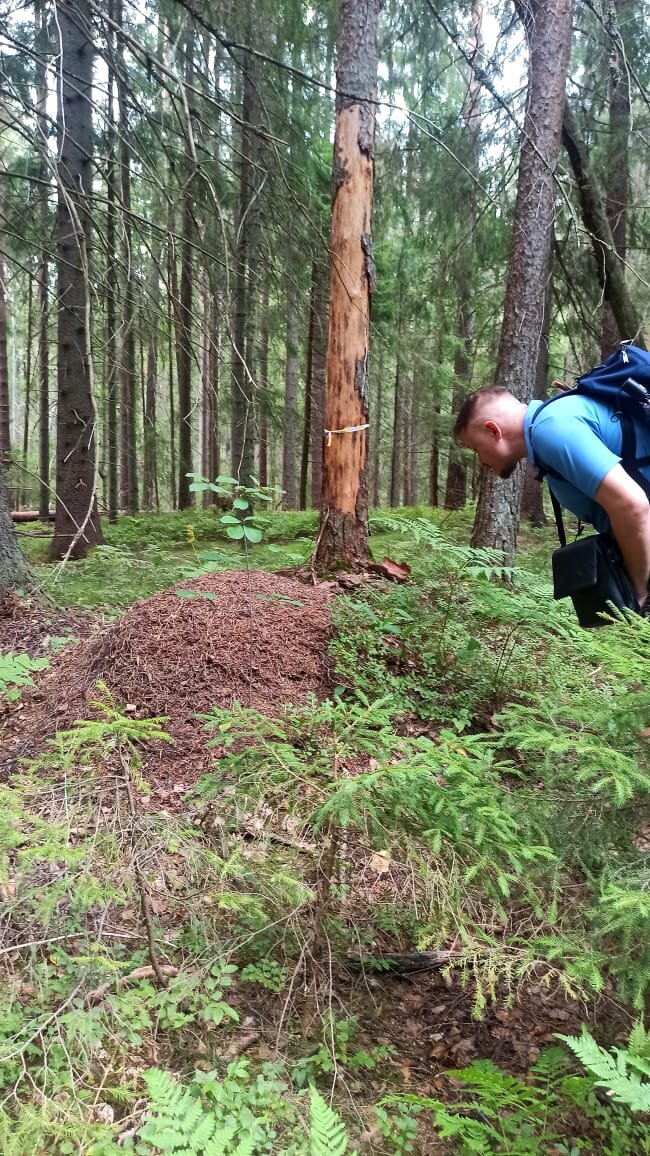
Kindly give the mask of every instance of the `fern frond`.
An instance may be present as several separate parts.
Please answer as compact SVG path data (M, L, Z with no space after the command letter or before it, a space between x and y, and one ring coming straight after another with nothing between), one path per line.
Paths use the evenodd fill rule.
M641 1068L642 1072L650 1072L650 1065L638 1057L633 1057L626 1050L615 1048L611 1052L601 1048L588 1032L581 1037L559 1036L571 1049L586 1069L597 1077L597 1083L607 1089L610 1096L619 1103L625 1104L634 1111L650 1112L650 1082L644 1082L636 1071L628 1071L628 1065Z
M336 1113L330 1108L314 1086L310 1087L311 1104L310 1111L310 1156L344 1156L349 1151L347 1133L344 1123Z

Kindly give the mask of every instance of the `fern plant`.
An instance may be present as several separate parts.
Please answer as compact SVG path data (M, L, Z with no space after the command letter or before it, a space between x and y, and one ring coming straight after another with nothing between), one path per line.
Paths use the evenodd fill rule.
M310 1156L345 1156L350 1152L346 1128L342 1120L325 1101L313 1084L310 1088Z
M608 1095L618 1103L624 1104L635 1112L650 1112L650 1049L648 1045L648 1037L641 1027L630 1038L628 1049L615 1047L610 1050L601 1047L589 1032L584 1032L580 1037L559 1035L588 1071L597 1077L596 1085L607 1089ZM646 1054L641 1054L636 1050L640 1046Z

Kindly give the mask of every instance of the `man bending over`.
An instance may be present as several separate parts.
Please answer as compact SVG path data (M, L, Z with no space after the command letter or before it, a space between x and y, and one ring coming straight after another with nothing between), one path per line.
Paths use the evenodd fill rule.
M601 402L585 396L572 394L553 404L533 401L526 405L503 387L488 387L474 391L464 402L453 429L456 441L477 453L482 463L502 478L509 478L520 460L527 458L545 473L551 490L561 505L600 532L611 531L617 541L640 607L645 607L650 576L650 502L643 488L621 464L622 434L620 415ZM650 455L650 427L635 426L638 458ZM650 481L650 465L640 471L640 479Z

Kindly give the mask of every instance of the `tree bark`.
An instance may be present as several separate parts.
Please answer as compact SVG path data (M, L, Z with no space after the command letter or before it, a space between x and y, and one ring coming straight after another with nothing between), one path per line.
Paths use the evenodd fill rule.
M609 303L619 333L645 349L645 341L638 315L629 295L624 276L624 268L616 251L616 247L598 183L591 167L587 150L580 136L575 116L567 100L564 108L563 141L568 154L578 189L584 226L590 237L595 258L597 278L605 299Z
M320 508L322 493L323 458L325 414L325 407L329 290L328 267L323 259L315 258L312 264L312 284L309 337L311 350L307 375L307 386L310 396L311 503L312 507Z
M624 18L629 8L629 0L610 0L607 10L607 28L610 37L609 54L609 131L607 141L607 178L605 210L617 256L620 260L623 279L625 279L625 262L627 247L627 215L630 181L628 149L631 119L629 76L625 50L620 29L626 22ZM601 356L604 361L616 348L625 333L620 333L609 300L603 303L602 320Z
M367 557L368 531L367 489L368 357L370 296L374 288L374 263L372 253L371 223L374 165L375 112L373 103L377 81L379 0L342 0L338 53L333 179L333 201L330 237L331 269L325 426L328 431L347 430L354 432L327 433L324 450L323 488L319 536L314 562L323 569L361 563Z
M28 563L20 550L13 530L11 514L8 503L5 476L4 472L0 467L0 600L6 591L16 586L20 587L31 586L32 582L32 576Z
M553 229L555 194L555 171L559 154L565 86L571 41L571 0L517 0L529 46L528 89L519 167L513 232L495 380L509 389L522 401L530 400L534 384L541 327L539 304L544 296ZM520 464L506 482L482 468L477 506L471 541L474 546L495 548L502 551L507 565L514 560L524 470Z
M35 0L35 42L37 54L35 62L36 104L39 161L38 168L40 187L37 212L43 243L38 257L37 280L38 318L39 460L39 519L48 520L50 498L49 475L50 471L49 404L49 249L46 239L50 232L50 215L48 203L48 184L47 141L49 121L47 115L48 87L46 62L49 50L48 19L45 0Z
M254 400L251 376L246 360L247 314L249 304L249 272L252 222L251 215L253 192L252 159L252 123L254 112L254 89L251 60L245 57L242 67L243 76L242 117L239 168L239 198L237 220L237 249L232 269L233 293L231 388L231 473L245 485L249 485L254 471Z
M0 467L6 475L11 462L10 398L9 391L9 378L7 348L8 344L6 296L6 277L4 256L0 250Z
M403 390L399 343L399 328L398 330L398 343L397 360L395 372L393 424L389 502L390 508L396 508L399 504L399 490L403 451Z
M92 77L93 39L85 7L79 0L59 0L58 11L61 54L57 88L58 103L57 122L58 151L57 258L58 374L56 519L51 558L84 557L91 546L102 540L96 500L97 466L97 414L93 396L90 336L91 180L92 136Z
M178 487L178 509L185 509L194 505L194 496L190 488L191 480L187 475L193 471L192 437L192 324L194 261L193 257L194 219L194 197L191 180L188 173L184 182L182 197L182 229L180 295L179 308L180 338L177 361L179 421ZM185 43L186 63L185 81L190 101L193 82L193 40L189 33Z
M136 371L136 348L135 337L136 299L131 207L131 151L128 114L126 73L121 34L123 19L123 0L114 0L117 26L116 51L117 65L116 74L119 120L119 171L122 212L121 231L121 264L123 280L123 294L121 316L120 386L121 401L121 498L123 507L133 516L139 511L139 489L137 449L138 377Z
M284 491L283 502L283 509L295 509L297 505L296 496L296 441L297 397L299 370L298 354L299 350L297 288L292 280L287 289L286 306L287 314L285 356L283 435L282 487Z

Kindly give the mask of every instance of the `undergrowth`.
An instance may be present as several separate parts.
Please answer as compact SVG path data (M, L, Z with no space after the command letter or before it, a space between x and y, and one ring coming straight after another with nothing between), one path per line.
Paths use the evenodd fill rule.
M648 1085L640 1033L617 1051L590 1036L543 1054L524 1080L483 1060L447 1075L439 1098L404 1088L394 1044L375 1040L344 1006L341 976L380 973L389 955L441 951L449 981L465 984L478 1017L490 1002L512 1003L530 980L587 999L600 990L643 1011L650 986L650 877L643 833L649 818L650 624L623 618L599 632L579 632L565 607L554 605L546 576L504 569L494 554L469 550L445 532L444 516L415 511L373 517L375 554L390 550L413 568L410 583L361 588L335 605L332 699L287 709L273 720L241 707L203 715L211 767L180 814L160 812L147 783L148 754L167 739L164 719L138 719L99 687L94 717L58 734L0 790L0 916L3 930L0 1023L0 1146L4 1153L238 1153L427 1153L443 1138L450 1152L631 1156L650 1152L644 1117ZM221 510L121 521L105 546L61 576L58 596L92 603L109 585L115 605L202 571L242 565L237 549L216 538ZM269 515L255 561L268 568L308 557L315 519L310 515ZM250 1008L264 1007L267 1029L258 1051L260 1028ZM24 664L8 691L36 673Z

